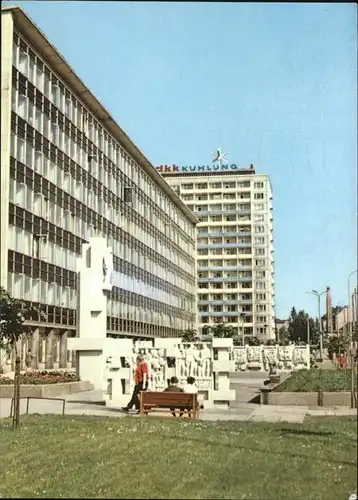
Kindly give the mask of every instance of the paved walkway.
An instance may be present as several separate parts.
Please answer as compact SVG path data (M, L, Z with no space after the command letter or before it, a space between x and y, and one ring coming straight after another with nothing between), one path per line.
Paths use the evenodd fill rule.
M200 419L204 421L227 421L231 420L240 421L303 423L306 416L329 416L357 415L357 409L341 408L260 405L249 402L259 394L259 390L267 376L261 373L250 374L242 373L231 376L231 387L236 390L236 401L232 402L230 409L226 410L211 409L201 411ZM89 391L81 393L63 396L66 400L65 414L70 415L87 415L104 416L120 418L128 418L127 415L114 408L107 408L103 403L102 393L98 391ZM48 414L62 414L62 401L30 400L29 405L29 413ZM0 399L0 418L8 417L10 413L11 399ZM26 413L26 400L22 400L20 407L21 413ZM133 414L133 418L139 417Z

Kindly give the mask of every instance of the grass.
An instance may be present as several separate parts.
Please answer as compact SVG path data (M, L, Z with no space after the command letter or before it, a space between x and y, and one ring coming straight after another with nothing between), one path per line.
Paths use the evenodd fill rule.
M276 388L275 390L279 392L316 392L320 391L327 392L336 392L345 391L349 392L351 389L351 370L341 370L319 369L317 370L301 370L296 372Z
M228 499L347 500L356 487L356 420L351 417L315 417L300 425L245 422L193 422L152 418L146 419L135 418L81 417L44 415L23 416L19 431L12 431L10 419L0 421L0 497L109 498L183 498Z

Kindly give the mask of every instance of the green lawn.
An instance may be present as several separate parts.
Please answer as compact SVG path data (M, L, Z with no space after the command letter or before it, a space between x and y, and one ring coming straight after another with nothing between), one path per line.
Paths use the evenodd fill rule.
M9 419L0 421L0 497L135 498L174 498L227 499L348 500L356 485L356 420L350 417L335 417L313 418L301 425L240 422L194 422L153 418L143 419L131 417L126 418L53 416L33 416L23 417L18 431L13 431Z
M351 389L351 369L345 370L319 369L317 370L301 370L296 372L276 388L275 390L279 392L319 392L317 391L330 392L345 391L349 392Z

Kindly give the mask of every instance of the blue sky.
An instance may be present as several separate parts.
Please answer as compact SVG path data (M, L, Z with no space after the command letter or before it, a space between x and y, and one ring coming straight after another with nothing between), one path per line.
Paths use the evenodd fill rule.
M304 293L312 288L321 291L331 285L334 305L347 303L347 275L357 267L357 38L356 32L357 12L355 4L164 3L96 2L16 2L23 7L132 139L154 164L207 164L218 146L228 153L228 161L244 167L254 162L257 172L270 174L274 195L276 278L276 312L278 317L287 317L292 304L316 315L316 299Z

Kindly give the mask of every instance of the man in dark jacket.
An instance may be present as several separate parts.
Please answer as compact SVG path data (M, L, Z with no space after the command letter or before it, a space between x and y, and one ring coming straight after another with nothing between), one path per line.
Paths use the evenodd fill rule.
M178 380L176 376L172 376L174 377L171 377L168 387L163 391L166 392L183 392L183 389L179 387L177 385L179 381ZM170 408L171 411L173 416L176 417L175 409L174 408Z
M179 387L177 385L179 381L178 380L176 376L172 376L174 377L171 377L168 387L163 391L166 392L183 392L183 389Z

